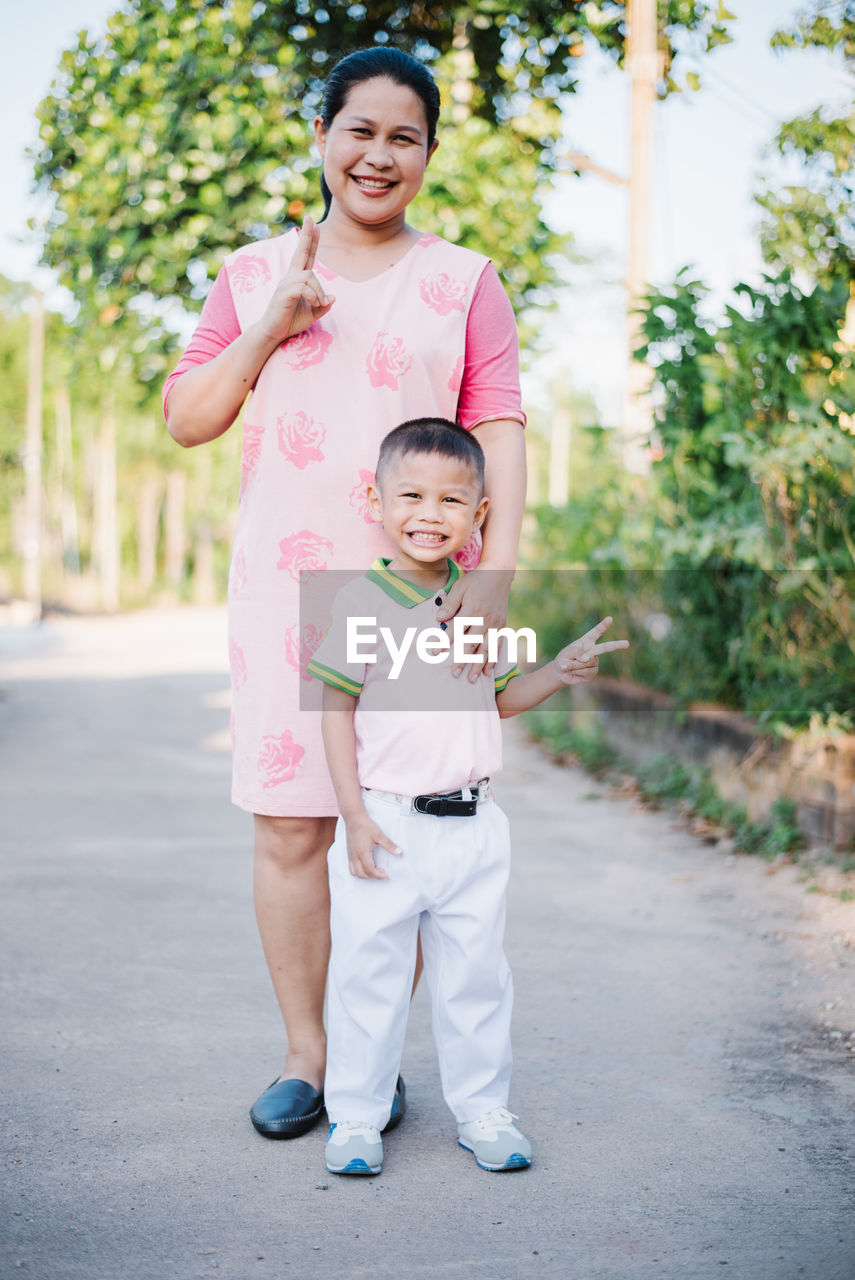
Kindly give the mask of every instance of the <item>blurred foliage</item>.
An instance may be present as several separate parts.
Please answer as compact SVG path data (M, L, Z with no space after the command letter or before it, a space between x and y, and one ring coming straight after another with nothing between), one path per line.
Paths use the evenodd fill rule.
M177 450L163 428L158 399L134 377L133 354L84 326L72 326L50 311L45 318L43 391L43 589L47 602L87 608L99 603L96 530L102 467L101 423L108 411L116 422L117 534L122 547L124 603L133 603L191 593L194 551L199 535L212 530L217 542L215 575L221 593L225 590L228 554L238 482L240 438L237 434L195 454ZM27 369L32 295L29 287L0 278L0 598L21 593ZM187 541L186 564L181 564L183 583L165 581L165 496L168 476L182 471L185 477L185 499L181 513L182 535ZM141 583L139 565L144 540L142 498L148 494L154 515L154 580Z
M766 214L760 233L765 260L778 266L791 266L812 280L855 279L855 115L850 106L855 97L855 4L851 0L815 3L789 28L776 33L771 42L778 49L824 49L834 56L841 79L850 89L845 111L835 114L820 108L784 123L774 139L774 151L787 162L797 165L801 173L798 184L777 185L767 177L757 197Z
M852 344L841 340L849 295L842 280L802 291L786 271L756 287L738 286L741 307L730 307L718 326L704 318L705 288L684 272L670 289L651 293L642 355L654 366L658 403L651 472L646 485L621 475L618 460L585 471L586 496L562 510L538 509L530 536L532 571L519 576L518 618L536 621L543 652L551 652L608 612L616 618L615 635L631 639L629 653L619 655L620 673L667 691L682 705L700 699L728 704L780 732L822 721L845 728L855 717L855 373Z
M855 714L855 294L853 283L852 119L815 114L783 124L775 145L804 166L806 185L777 192L768 186L760 199L769 216L763 230L765 254L774 267L759 285L736 284L736 299L717 323L709 320L708 289L685 270L668 289L650 292L640 356L654 367L656 416L647 484L622 476L618 455L583 461L584 483L564 511L540 508L528 538L538 570L524 576L518 613L540 619L544 649L552 651L607 612L616 617L615 634L631 639L631 650L619 656L621 673L672 694L680 707L698 699L729 704L778 732L852 730ZM855 4L813 4L774 44L791 48L822 47L832 52L849 75L855 50Z
M841 280L803 292L787 272L765 278L761 287L738 286L742 308L728 307L724 324L711 329L700 317L703 291L696 282L680 278L672 290L652 295L644 332L663 399L656 418L661 459L653 465L658 497L657 545L669 572L664 579L663 608L676 619L662 656L680 667L676 683L681 694L730 702L766 723L807 724L813 716L855 713L855 371L851 344L841 340L850 292ZM693 638L681 653L682 636Z
M232 431L203 450L179 451L164 432L158 394L189 312L198 309L226 255L240 245L275 234L321 210L318 164L310 148L312 125L328 69L352 49L383 44L407 48L432 66L444 102L439 146L413 212L417 224L494 257L516 310L548 304L561 277L568 246L541 218L541 195L556 159L561 97L574 89L579 58L593 42L622 63L625 43L625 4L497 1L476 5L357 3L335 0L315 9L303 0L127 0L117 5L102 34L82 31L62 56L55 81L38 109L40 143L33 157L36 186L47 198L43 258L77 301L72 323L49 317L45 410L46 591L64 588L55 566L68 560L68 529L60 527L59 508L76 515L75 551L82 577L96 572L98 477L105 464L101 424L113 414L116 422L117 528L122 547L124 603L186 592L213 539L217 583L223 588L239 471L239 436ZM0 296L0 355L7 378L0 399L4 516L0 592L17 590L24 420L26 316L8 291ZM721 4L699 0L662 0L659 6L663 63L662 94L678 87L678 48L685 37L708 50L727 40L730 16ZM71 399L74 458L57 471L59 399ZM154 518L157 562L154 582L143 567ZM524 342L535 335L522 323Z
M228 252L320 210L317 167L309 153L310 123L319 108L324 75L342 55L373 43L408 48L435 67L446 105L440 150L428 173L423 200L425 229L435 229L496 258L518 308L554 279L548 252L560 246L541 218L535 191L552 164L560 126L559 96L575 88L575 64L588 38L622 60L626 6L615 3L510 2L450 6L332 1L314 10L305 0L266 3L262 0L127 0L109 20L104 37L81 32L74 47L63 54L57 79L39 109L41 148L35 158L36 183L54 196L43 255L93 319L112 324L134 307L146 313L160 364L166 339L151 307L151 299L200 298ZM690 31L710 48L727 39L728 15L722 6L695 0L670 0L660 5L666 73L670 78L675 37ZM454 81L458 106L449 111ZM461 77L466 101L461 123Z
M668 752L659 754L642 763L637 763L620 753L609 741L601 721L596 720L588 726L574 724L574 708L567 692L524 714L526 729L534 740L542 743L556 760L573 760L604 783L615 783L625 789L628 777L634 778L639 797L649 806L677 807L683 817L703 820L706 838L731 837L735 850L760 856L770 861L784 857L796 858L805 845L805 837L797 825L796 804L783 796L775 799L765 819L751 821L742 807L724 798L717 789L707 768L691 764Z

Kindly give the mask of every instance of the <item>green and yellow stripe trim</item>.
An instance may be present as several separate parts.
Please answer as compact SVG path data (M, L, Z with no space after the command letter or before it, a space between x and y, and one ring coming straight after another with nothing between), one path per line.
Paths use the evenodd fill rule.
M437 593L434 590L423 588L396 574L388 568L389 559L378 557L366 574L366 578L382 589L387 596L405 607L411 607L420 604ZM441 589L443 593L448 592L462 574L456 562L449 560L449 575L445 584Z
M354 696L359 696L362 690L362 684L312 659L307 666L307 672L329 685Z
M518 666L514 665L511 669L500 676L494 678L494 685L496 693L502 692L507 686L511 679L521 674Z

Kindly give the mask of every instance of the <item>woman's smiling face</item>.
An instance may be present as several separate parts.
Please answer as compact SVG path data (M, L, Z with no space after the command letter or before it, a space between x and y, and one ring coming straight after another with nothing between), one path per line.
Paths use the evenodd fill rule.
M324 175L332 195L336 211L357 222L377 225L403 218L406 209L421 187L426 166L436 146L436 141L428 150L428 131L423 103L415 92L384 77L377 77L356 85L350 90L344 105L327 131L319 116L315 121L316 142L324 161Z

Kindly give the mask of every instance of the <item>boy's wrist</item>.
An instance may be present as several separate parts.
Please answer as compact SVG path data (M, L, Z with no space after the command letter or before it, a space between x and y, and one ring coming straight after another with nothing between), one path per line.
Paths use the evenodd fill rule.
M340 804L340 815L347 826L369 817L360 797L346 803Z

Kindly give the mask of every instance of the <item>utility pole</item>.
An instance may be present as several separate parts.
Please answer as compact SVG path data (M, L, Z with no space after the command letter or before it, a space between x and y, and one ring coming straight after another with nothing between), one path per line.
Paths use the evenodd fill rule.
M23 590L33 621L39 621L42 611L42 594L41 571L43 510L42 469L43 449L42 424L45 312L42 295L34 289L31 296L28 353L28 373L26 411L26 433L24 457L25 493L23 549Z
M628 306L628 363L623 417L624 457L628 470L641 474L648 469L646 445L652 426L652 415L649 401L650 369L632 355L642 340L642 317L639 311L648 279L649 227L652 114L656 96L656 82L661 73L661 59L658 51L657 30L657 0L627 0L628 33L626 62L631 78L631 152L629 260L627 280Z

